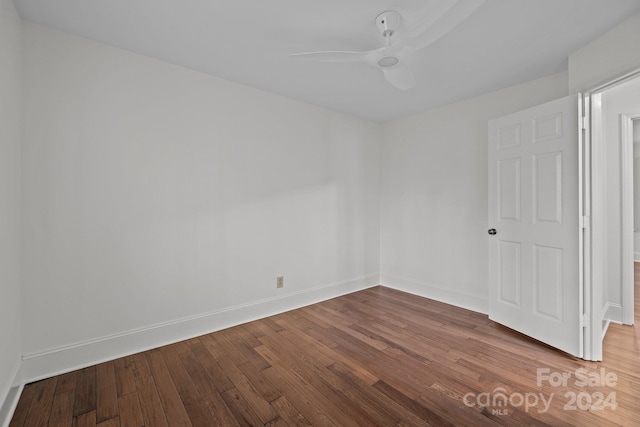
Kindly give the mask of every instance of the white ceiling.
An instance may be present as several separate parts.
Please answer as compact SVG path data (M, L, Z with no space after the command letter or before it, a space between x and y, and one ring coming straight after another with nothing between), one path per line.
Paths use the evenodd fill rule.
M64 0L14 0L25 19L264 90L378 122L386 121L566 70L568 55L640 9L640 0L488 0L460 26L432 45L418 52L410 64L417 78L418 87L408 91L397 90L387 83L379 70L360 63L323 63L296 60L288 56L292 53L321 50L369 50L381 47L382 40L374 23L377 13L393 8L402 14L405 27L410 27L425 6L425 0Z

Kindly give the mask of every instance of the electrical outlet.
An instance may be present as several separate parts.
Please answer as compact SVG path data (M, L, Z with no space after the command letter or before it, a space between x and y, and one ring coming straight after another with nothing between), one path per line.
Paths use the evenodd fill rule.
M277 289L278 288L283 288L284 286L284 276L278 276L276 282Z

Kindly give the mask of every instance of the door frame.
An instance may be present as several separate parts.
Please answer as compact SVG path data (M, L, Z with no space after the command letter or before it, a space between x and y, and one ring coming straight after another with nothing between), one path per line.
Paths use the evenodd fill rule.
M582 127L584 146L581 161L583 167L581 179L583 186L581 193L583 200L583 231L584 235L582 257L584 304L584 332L585 351L584 356L585 360L601 361L603 352L602 343L606 326L603 322L602 294L605 283L606 245L606 229L605 167L604 158L606 142L603 133L603 119L602 92L633 79L640 77L640 69L613 79L601 85L585 91L583 106Z
M640 116L630 116L626 114L620 114L621 171L621 220L621 252L622 286L621 292L622 302L622 323L626 325L632 325L634 321L634 226L634 169L633 124L634 120L639 120Z

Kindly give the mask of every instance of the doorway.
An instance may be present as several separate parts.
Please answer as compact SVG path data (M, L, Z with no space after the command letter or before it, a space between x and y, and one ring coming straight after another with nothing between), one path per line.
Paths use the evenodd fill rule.
M591 259L586 267L590 280L589 302L591 316L590 346L592 351L589 360L602 360L602 342L610 323L633 325L634 313L634 259L635 249L634 186L634 169L634 156L634 151L640 156L640 150L634 150L633 144L634 137L633 126L634 119L640 119L640 73L635 73L590 93L588 97L590 101L586 107L590 109L591 155L585 162L591 169L585 178L589 183L587 191L591 214L590 246L584 256Z

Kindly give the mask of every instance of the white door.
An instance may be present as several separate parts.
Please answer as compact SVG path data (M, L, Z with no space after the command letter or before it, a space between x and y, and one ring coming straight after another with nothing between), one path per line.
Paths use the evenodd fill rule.
M489 178L489 317L495 321L573 355L582 357L582 332L580 321L582 310L579 267L579 150L578 109L579 95L574 95L490 121L489 126L488 174Z

